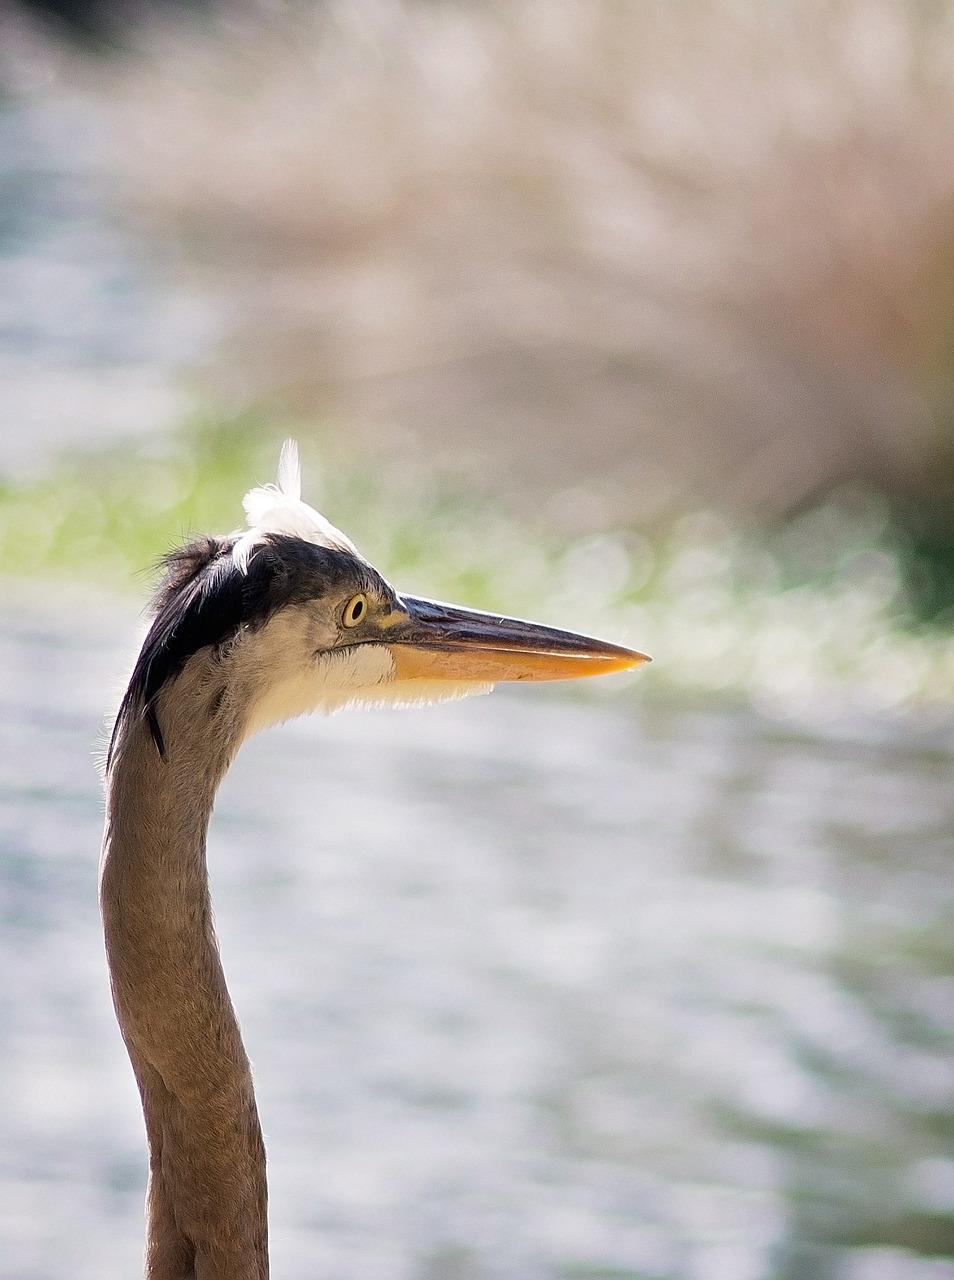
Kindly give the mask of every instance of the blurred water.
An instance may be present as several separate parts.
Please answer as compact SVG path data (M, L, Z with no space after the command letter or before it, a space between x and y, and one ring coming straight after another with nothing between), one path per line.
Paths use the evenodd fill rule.
M181 376L209 346L214 325L211 309L198 288L179 273L175 280L163 269L159 244L146 245L128 232L117 217L105 122L89 99L51 94L0 101L0 424L0 476L37 470L63 447L167 428L180 420L188 402Z
M818 733L759 719L750 713L646 706L621 696L573 698L534 689L421 711L301 721L248 744L222 790L209 846L214 897L227 971L253 1060L270 1157L274 1275L292 1280L523 1280L665 1277L681 1280L950 1280L954 1275L954 952L952 878L954 726L923 732L898 722L861 722ZM28 1280L135 1275L140 1261L144 1152L137 1097L109 1004L94 896L102 803L91 754L131 646L136 622L125 607L80 596L47 605L8 592L0 618L0 955L0 1276Z

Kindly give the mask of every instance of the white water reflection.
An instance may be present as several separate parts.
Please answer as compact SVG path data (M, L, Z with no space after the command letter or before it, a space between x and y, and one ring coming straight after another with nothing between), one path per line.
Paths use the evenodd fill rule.
M180 422L190 403L181 379L183 369L193 369L212 341L213 311L194 285L163 272L160 244L146 246L122 226L115 204L114 177L109 168L106 123L90 100L63 93L0 101L0 423L0 475L33 473L66 448L168 429Z
M881 721L815 734L736 713L562 697L536 690L401 714L368 713L299 722L249 743L223 788L210 843L215 905L227 970L255 1068L270 1156L274 1274L294 1280L548 1280L552 1277L666 1277L690 1280L952 1280L951 1116L954 1111L951 891L954 732ZM90 751L135 626L128 613L78 597L64 610L10 604L0 623L0 900L4 981L0 999L0 1275L36 1279L136 1274L140 1250L144 1154L136 1093L109 1007L93 892L102 807Z

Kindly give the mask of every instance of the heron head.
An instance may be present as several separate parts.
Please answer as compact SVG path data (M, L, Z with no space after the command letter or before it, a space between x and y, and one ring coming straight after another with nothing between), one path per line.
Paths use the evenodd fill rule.
M244 500L249 529L225 538L200 539L171 554L157 598L155 618L137 662L122 710L140 704L160 753L166 749L160 701L186 682L202 690L204 716L229 715L238 739L271 724L312 711L333 711L346 705L405 705L437 701L488 691L496 682L568 679L630 669L649 660L642 653L571 632L398 593L341 532L301 499L297 447L289 440L282 450L278 485L253 489ZM187 671L195 675L192 682L180 681Z

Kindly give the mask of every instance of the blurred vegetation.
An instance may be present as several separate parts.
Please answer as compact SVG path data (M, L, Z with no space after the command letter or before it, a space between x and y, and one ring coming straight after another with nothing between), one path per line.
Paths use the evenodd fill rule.
M84 51L105 54L116 53L128 47L136 29L152 18L170 14L181 17L208 7L208 0L13 0L25 10L31 11L47 24L51 35L71 41Z
M180 279L218 297L226 314L218 351L198 356L200 393L210 405L281 404L305 444L306 493L401 586L604 633L655 653L653 682L748 694L770 709L896 707L954 698L954 429L949 397L954 307L954 7L897 0L790 0L778 5L550 0L515 6L494 0L328 0L287 4L233 0L204 7L192 23L146 4L123 56L78 62L13 26L0 72L11 93L89 94L108 123L116 206ZM144 590L148 567L189 532L235 528L244 490L272 475L283 428L271 412L199 419L170 441L66 458L46 477L0 491L0 546L15 572L79 575Z
M621 520L714 506L752 516L785 512L845 483L876 488L897 503L930 487L953 437L947 403L954 308L954 6L897 0L789 0L771 5L702 0L689 4L561 0L322 0L276 6L263 0L227 0L198 22L144 29L138 55L99 72L98 99L111 114L116 169L128 213L150 232L175 238L185 258L226 282L231 316L209 398L237 404L279 393L300 417L346 423L371 448L394 436L425 453L470 457L474 473L502 488L516 476L537 492L584 475L598 482Z
M584 491L567 490L538 512L481 495L452 472L388 465L343 445L335 436L298 424L291 430L303 440L304 496L355 538L362 550L398 587L603 634L655 653L654 683L749 695L770 711L839 711L855 706L885 710L954 699L954 637L947 605L952 560L882 497L848 486L772 525L746 529L708 511L649 524L567 532L566 512L587 499ZM48 476L0 488L0 551L8 571L32 577L77 578L146 594L164 553L194 533L228 531L242 524L241 497L250 486L273 477L284 428L250 412L234 420L198 419L170 441L65 456Z

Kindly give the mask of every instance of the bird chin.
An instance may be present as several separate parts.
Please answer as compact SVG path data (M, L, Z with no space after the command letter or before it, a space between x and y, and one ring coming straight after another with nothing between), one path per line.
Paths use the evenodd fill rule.
M413 680L409 681L396 681L372 689L353 691L349 701L340 703L340 709L347 707L362 707L374 709L390 707L409 708L462 699L470 696L488 694L494 687L493 683L469 682Z
M396 680L393 655L385 644L367 643L321 653L307 668L278 673L272 668L262 686L262 693L252 701L243 736L247 737L271 726L307 714L331 714L350 707L380 708L421 706L490 692L494 683L462 680L418 679Z

